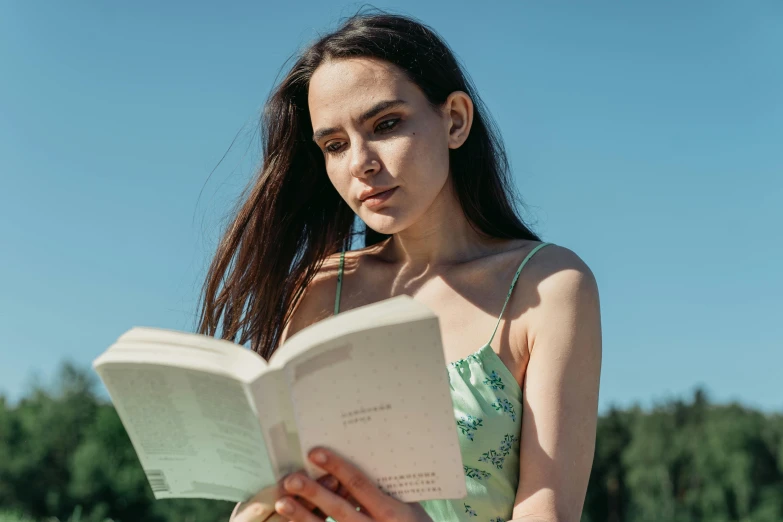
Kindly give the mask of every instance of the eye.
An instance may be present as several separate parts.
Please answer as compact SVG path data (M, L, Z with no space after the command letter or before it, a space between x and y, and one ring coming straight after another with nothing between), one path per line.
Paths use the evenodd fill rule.
M402 118L394 118L392 119L386 120L380 123L376 127L376 131L382 133L390 132L392 130L398 125ZM324 148L324 153L332 155L339 155L343 146L343 142L329 142Z
M324 148L324 149L326 153L331 154L337 154L342 146L343 145L339 142L333 142L329 144Z
M392 119L386 120L380 123L376 126L376 130L380 132L387 132L393 129L397 126L401 119L399 118Z

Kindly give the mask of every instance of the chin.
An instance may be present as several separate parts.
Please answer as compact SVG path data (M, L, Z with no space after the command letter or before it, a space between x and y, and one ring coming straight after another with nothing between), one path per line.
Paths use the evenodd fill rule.
M382 209L378 212L364 213L359 216L368 228L382 234L391 235L399 232L405 229L409 224L392 213L386 213L385 210L392 210L390 209Z

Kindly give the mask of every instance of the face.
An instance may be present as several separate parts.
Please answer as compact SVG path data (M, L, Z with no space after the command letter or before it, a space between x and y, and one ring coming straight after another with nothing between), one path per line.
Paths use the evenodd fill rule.
M381 233L391 234L401 231L423 217L442 193L449 176L450 118L447 112L432 108L418 86L408 80L401 69L384 61L364 58L327 61L318 67L311 78L308 95L309 107L315 142L324 154L327 174L340 195L369 227ZM374 198L367 195L386 190Z

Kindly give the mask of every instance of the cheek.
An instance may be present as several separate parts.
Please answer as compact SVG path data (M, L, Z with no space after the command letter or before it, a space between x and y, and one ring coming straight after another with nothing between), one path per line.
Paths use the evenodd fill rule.
M438 136L419 137L417 133L406 146L403 156L401 154L402 163L399 171L403 178L410 182L416 190L422 193L438 192L443 185L448 176L449 168L449 160L448 149L438 140Z
M448 149L441 140L439 135L431 129L424 129L415 131L396 140L390 141L385 160L386 164L391 172L400 177L412 181L437 180L448 174Z
M416 134L411 137L413 153L417 162L422 168L431 180L440 180L448 175L449 163L448 146L448 142L440 123L438 119L433 118L426 121L416 130Z

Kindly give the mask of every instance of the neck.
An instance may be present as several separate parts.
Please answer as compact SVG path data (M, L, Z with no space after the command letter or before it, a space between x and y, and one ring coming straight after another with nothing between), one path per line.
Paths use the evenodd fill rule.
M413 225L393 235L384 247L385 255L391 262L400 263L415 271L424 271L464 263L496 252L499 240L485 237L474 230L465 216L450 182L446 184L440 194L428 211Z

